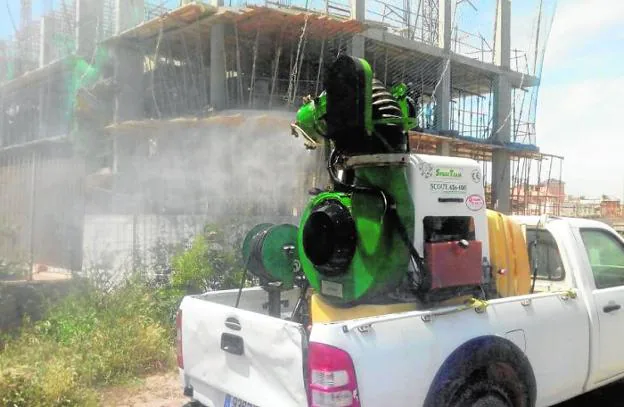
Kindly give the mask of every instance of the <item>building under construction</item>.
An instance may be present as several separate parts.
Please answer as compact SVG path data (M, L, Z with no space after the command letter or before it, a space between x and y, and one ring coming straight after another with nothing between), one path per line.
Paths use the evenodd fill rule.
M304 97L322 92L325 69L341 52L368 59L377 78L389 86L403 81L418 104L418 126L409 134L412 151L474 158L482 163L489 205L503 212L526 213L559 210L557 205L546 204L551 180L560 188L563 158L542 153L536 145L535 118L541 63L552 18L552 4L544 0L526 1L516 11L509 0L298 0L282 0L240 3L167 1L155 4L142 0L65 0L36 19L31 18L31 2L23 0L13 37L0 44L0 255L20 247L30 261L42 261L77 268L81 256L70 249L82 240L83 217L92 214L200 214L233 211L257 214L275 211L277 215L297 216L296 208L305 203L305 192L319 170L301 142L291 139L288 125ZM64 247L36 241L54 232ZM544 194L531 194L531 185L547 182ZM299 170L304 162L305 172L292 182L292 168ZM519 45L511 26L523 29ZM516 13L528 24L513 24Z

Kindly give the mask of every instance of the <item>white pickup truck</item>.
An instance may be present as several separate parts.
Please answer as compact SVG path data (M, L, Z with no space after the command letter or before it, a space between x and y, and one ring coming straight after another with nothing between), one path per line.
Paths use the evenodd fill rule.
M563 218L513 217L526 227L527 244L539 239L538 250L530 250L530 256L540 258L534 294L489 300L474 307L454 306L328 323L316 323L310 328L291 321L268 316L265 292L260 288L245 288L238 308L234 307L238 289L184 297L178 313L178 364L184 391L193 401L208 407L250 406L271 407L308 406L356 406L369 407L392 406L546 406L556 404L624 377L624 253L624 241L611 227L596 221ZM289 315L299 295L296 289L282 294L282 315Z

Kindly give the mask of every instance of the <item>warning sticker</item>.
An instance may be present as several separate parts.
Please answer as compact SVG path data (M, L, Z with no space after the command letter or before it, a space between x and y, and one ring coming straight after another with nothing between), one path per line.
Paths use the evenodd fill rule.
M481 210L485 204L484 200L481 196L477 195L471 195L466 198L466 205L470 210L475 211Z
M456 193L465 194L467 191L467 185L465 184L453 183L439 182L430 183L430 192L435 193Z

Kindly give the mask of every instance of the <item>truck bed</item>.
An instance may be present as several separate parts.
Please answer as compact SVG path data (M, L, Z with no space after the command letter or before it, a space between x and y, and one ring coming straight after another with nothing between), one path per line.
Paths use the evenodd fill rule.
M307 337L303 325L287 320L298 298L298 290L282 293L282 319L268 316L267 294L260 288L243 289L239 308L233 308L239 290L230 290L185 297L180 307L182 315L183 361L182 379L186 389L193 389L192 398L206 406L308 406L304 383L304 354L307 347Z
M353 359L362 406L418 406L424 403L436 372L440 370L448 356L461 345L476 338L499 337L511 341L525 353L534 370L537 387L537 406L549 405L581 393L587 376L589 340L589 320L582 296L559 292L553 292L491 300L484 309L452 307L423 311L414 311L332 323L314 324L309 340L347 350ZM299 324L265 315L266 293L259 288L244 290L239 309L232 308L238 289L185 298L181 306L184 320L184 368L182 375L185 385L193 387L193 398L206 406L224 406L245 405L227 401L228 394L256 406L307 406L306 379L305 373L307 340L304 327ZM238 336L244 341L244 353L237 356L222 349L223 334L227 338L229 333ZM289 315L298 295L297 289L283 294L283 317ZM242 327L239 331L226 327L227 318L236 318Z

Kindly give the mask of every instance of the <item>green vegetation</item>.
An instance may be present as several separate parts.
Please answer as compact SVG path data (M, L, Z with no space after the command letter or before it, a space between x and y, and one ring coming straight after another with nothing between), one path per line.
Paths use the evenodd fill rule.
M23 263L13 262L2 259L0 259L0 281L5 280L21 280L26 278L28 271L26 267Z
M244 266L240 250L242 242L240 238L234 237L234 242L228 242L227 238L232 236L225 233L226 228L216 225L209 225L204 228L204 233L196 237L193 241L190 249L174 256L172 263L173 271L171 280L173 287L191 293L199 293L211 290L225 289L238 287L244 271Z
M187 293L216 289L238 287L243 269L237 243L228 242L223 227L209 226L202 235L195 238L189 250L172 253L170 282L158 283L135 275L113 290L105 290L95 278L77 285L71 294L48 309L44 318L36 322L26 320L19 332L0 340L0 406L22 407L73 406L94 406L99 404L98 390L105 386L127 382L137 377L174 368L175 313L183 296Z
M173 291L154 290L142 282L131 281L111 293L103 293L91 286L73 293L63 301L49 310L47 318L35 323L26 322L18 336L6 342L0 356L0 405L15 406L83 406L97 405L96 387L119 383L135 377L174 366L172 356L173 332L170 319L178 300Z

